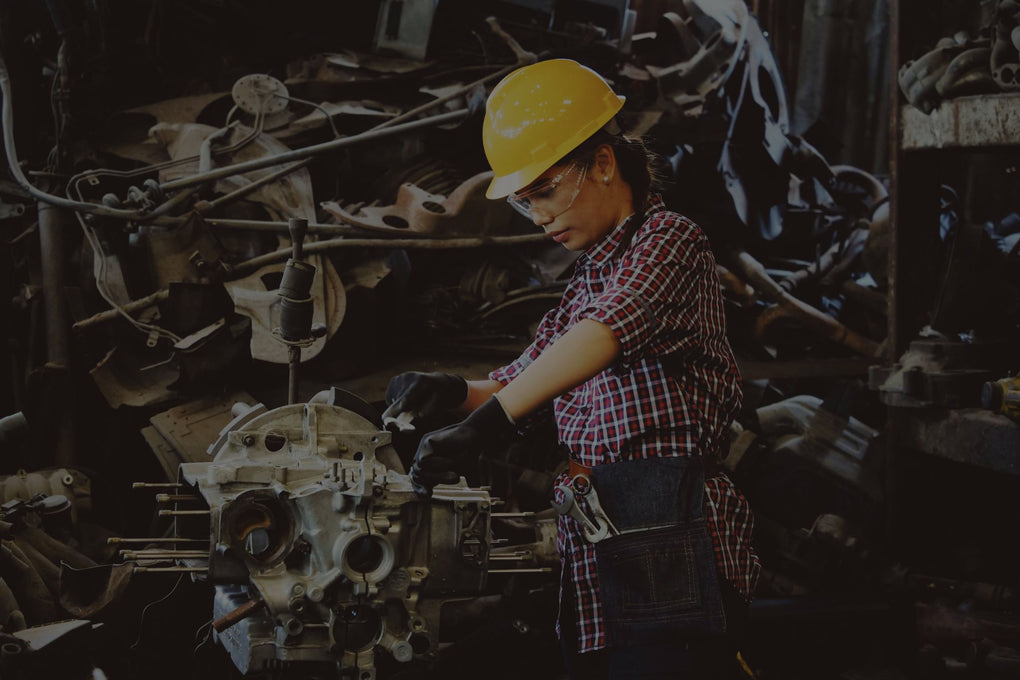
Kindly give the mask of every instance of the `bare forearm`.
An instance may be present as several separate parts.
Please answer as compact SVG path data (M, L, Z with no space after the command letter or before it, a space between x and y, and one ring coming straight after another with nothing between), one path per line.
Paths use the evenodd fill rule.
M467 380L468 394L466 399L457 409L458 413L466 414L470 413L487 400L494 394L502 389L503 385L497 381L489 380Z
M499 391L499 400L509 415L515 419L533 411L544 403L582 383L611 365L619 355L621 350L617 339L610 328L604 324L586 319L579 322L549 347L515 379L501 390L495 390L487 396Z

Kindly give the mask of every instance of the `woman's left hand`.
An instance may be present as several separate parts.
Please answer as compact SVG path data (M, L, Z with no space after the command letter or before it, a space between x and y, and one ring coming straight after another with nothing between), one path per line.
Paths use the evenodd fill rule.
M516 430L498 401L493 396L461 422L427 434L422 440L416 452L410 472L411 482L416 492L427 496L437 484L457 484L461 472L476 464L480 454L497 448L509 442Z

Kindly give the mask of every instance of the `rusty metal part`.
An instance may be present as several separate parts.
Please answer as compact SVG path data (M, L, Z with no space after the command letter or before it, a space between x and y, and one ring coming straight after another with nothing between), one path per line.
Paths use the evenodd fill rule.
M867 357L877 357L880 347L878 343L857 333L836 320L793 296L772 279L761 264L745 251L741 251L729 260L729 268L758 291L760 297L776 305L764 313L759 319L756 330L759 334L764 333L772 323L781 319L792 319L817 334Z
M62 607L72 615L83 618L93 617L124 594L131 580L134 569L132 564L106 564L82 569L63 567L61 574L59 602Z
M58 611L54 599L43 580L28 558L14 541L0 541L0 572L5 573L5 579L18 594L17 598L28 625L36 625L56 620Z
M431 194L411 184L405 183L399 188L396 203L391 206L362 208L358 214L351 214L334 202L323 203L322 207L341 221L367 230L391 233L396 229L437 236L488 235L501 230L509 223L512 213L505 202L488 200L485 196L485 190L491 180L491 171L477 174L461 184L447 197Z
M265 605L265 601L260 598L256 598L238 607L234 610L214 620L211 625L214 630L218 633L222 633L242 620L251 616Z
M142 298L132 301L121 306L121 310L129 314L146 309L162 301L166 300L169 296L169 290L163 289ZM121 311L111 309L99 313L77 322L72 325L72 331L82 331L111 321L120 318Z
M424 128L460 121L470 113L466 108L390 127L371 130L344 138L285 152L272 156L247 161L163 183L159 187L166 192L248 172L291 162L335 151L356 144L364 143Z

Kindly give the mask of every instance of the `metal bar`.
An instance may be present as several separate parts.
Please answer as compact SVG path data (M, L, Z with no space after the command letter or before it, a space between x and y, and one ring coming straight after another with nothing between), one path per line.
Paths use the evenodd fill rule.
M288 349L288 404L294 404L298 403L298 372L301 360L301 347L292 345Z
M514 518L517 517L528 517L533 516L537 513L528 511L530 512L501 513L490 513L490 517Z
M180 488L184 486L184 484L178 483L161 483L139 482L134 482L132 485L132 489L152 488Z
M174 537L164 538L131 538L111 537L107 539L107 545L128 544L165 543L203 542L202 543L208 544L208 539L198 539Z
M193 495L167 494L156 494L156 501L160 503L166 502L189 501L196 501L200 500L200 497Z
M211 514L211 510L159 510L158 515L161 516L186 516L205 515L207 516Z
M122 550L118 552L124 559L128 561L150 559L201 559L209 557L209 553L200 551L176 551L172 550L162 551L153 550L149 551L140 551Z
M132 572L139 573L185 573L189 572L193 573L208 572L208 567L184 567L180 566L168 567L145 567L135 566Z
M527 573L550 573L554 570L550 567L545 567L543 568L530 568L508 569L491 569L487 570L488 573L493 574Z
M264 605L264 601L260 598L256 598L241 605L234 610L213 621L211 625L218 632L222 632L226 630L252 614Z
M420 249L452 249L509 246L552 241L546 233L519 236L436 239L417 238L413 239L333 239L306 244L304 248L305 255L337 249L354 248ZM231 267L230 276L235 278L249 273L269 264L284 261L290 257L292 249L286 248L247 260Z
M210 181L307 158L337 150L345 147L401 134L419 129L457 121L467 117L469 109L462 109L382 129L373 129L359 134L298 149L271 156L235 164L161 184L160 189L165 192L205 183Z
M130 302L121 306L121 309L128 314L144 309L160 301L165 300L169 297L169 289L164 289L142 298ZM92 316L77 322L72 325L72 331L80 331L121 317L118 310L111 309L96 314Z

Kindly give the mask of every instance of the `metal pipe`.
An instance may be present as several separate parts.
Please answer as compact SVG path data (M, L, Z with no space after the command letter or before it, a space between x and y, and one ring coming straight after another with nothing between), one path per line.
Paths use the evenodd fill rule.
M306 244L304 250L306 254L325 252L336 249L373 247L380 248L421 249L450 249L473 248L496 246L507 246L552 241L546 233L520 236L496 237L452 238L439 240L418 238L412 239L332 239ZM286 260L291 254L291 248L285 248L244 261L230 268L230 276L234 278L249 273L267 265Z
M21 169L21 163L17 156L13 127L12 89L9 75L4 57L0 53L0 94L2 94L2 108L0 108L0 125L2 129L3 143L10 173L17 183L33 197L42 202L59 207L86 213L121 219L137 219L144 216L143 211L115 209L106 206L62 198L40 190L31 184Z
M147 308L160 301L168 299L169 295L169 289L163 289L140 299L132 301L121 306L122 311L129 314ZM71 327L73 331L81 331L89 328L121 317L121 311L115 309L111 309L99 313L75 323Z
M60 209L41 201L38 205L38 225L46 334L47 358L46 368L62 374L60 379L68 379L70 366L70 318L65 293L65 280L64 263L66 247ZM53 445L53 464L59 467L70 465L74 457L74 408L71 402L56 417Z
M107 545L128 544L168 543L174 543L197 542L208 544L208 539L197 539L173 537L161 538L133 538L111 537L107 539Z
M298 403L298 371L301 360L301 347L292 345L288 347L288 404L294 404Z
M207 201L196 204L195 208L198 213L203 215L221 206L240 199L266 185L310 165L312 159L307 159L268 174L253 181L246 185L219 197L211 201Z
M382 129L374 129L352 136L322 143L224 167L171 181L160 185L162 191L170 191L256 170L307 158L341 149L355 144L373 141L432 126L458 121L469 115L467 108Z
M196 516L205 515L207 516L211 514L211 510L159 510L158 515L161 516Z
M67 303L64 294L65 285L64 268L65 243L61 226L59 209L42 201L38 205L39 223L38 227L42 275L42 283L47 334L47 362L53 368L68 369L70 354L70 339L67 331L68 321Z
M234 610L213 621L211 625L216 632L221 633L253 614L264 605L264 601L260 598L256 598L241 605Z

